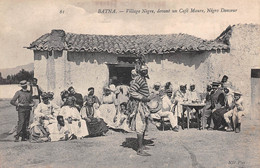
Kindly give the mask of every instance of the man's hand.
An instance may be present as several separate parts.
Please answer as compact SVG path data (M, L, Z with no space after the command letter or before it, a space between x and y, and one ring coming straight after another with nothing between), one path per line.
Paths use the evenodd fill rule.
M17 107L18 106L19 107L23 107L24 105L25 104L18 103Z
M91 119L87 117L84 119L88 122L91 122Z
M129 117L130 118L132 118L135 114L136 113L132 113Z

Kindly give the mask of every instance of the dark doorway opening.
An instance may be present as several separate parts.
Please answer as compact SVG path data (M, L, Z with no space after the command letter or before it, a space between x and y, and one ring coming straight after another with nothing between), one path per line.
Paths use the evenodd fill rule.
M110 64L108 65L109 69L109 78L110 84L119 85L123 84L124 85L130 85L130 81L132 80L131 75L131 71L136 67L133 65L126 64L128 65L120 64Z
M259 100L260 94L260 69L251 69L251 103L252 107L251 114L251 119L258 119L258 120L260 119L260 115L259 111L260 107L260 98Z

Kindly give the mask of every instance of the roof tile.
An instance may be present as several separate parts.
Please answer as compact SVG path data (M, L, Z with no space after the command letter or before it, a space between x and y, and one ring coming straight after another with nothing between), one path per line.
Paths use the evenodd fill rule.
M30 44L29 49L38 50L66 50L80 52L80 51L93 52L105 52L118 54L119 53L123 54L129 52L135 54L143 54L156 53L160 54L179 51L202 51L222 49L227 49L230 47L228 45L220 41L209 41L189 35L185 34L154 35L94 35L82 34L66 33L62 30L53 30L53 31L42 36L35 41Z

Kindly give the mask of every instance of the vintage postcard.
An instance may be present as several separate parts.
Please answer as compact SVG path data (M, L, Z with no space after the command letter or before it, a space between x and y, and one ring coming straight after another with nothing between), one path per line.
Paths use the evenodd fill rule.
M48 1L32 0L15 1L1 0L0 5L0 44L1 48L0 67L0 167L95 167L99 168L120 167L172 167L213 168L218 167L237 168L260 167L259 123L260 115L260 2L256 0L217 0L80 0L62 0Z

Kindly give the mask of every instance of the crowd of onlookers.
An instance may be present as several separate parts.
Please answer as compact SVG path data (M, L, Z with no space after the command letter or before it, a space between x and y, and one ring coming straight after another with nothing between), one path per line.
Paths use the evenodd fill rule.
M61 104L54 103L54 92L44 92L37 84L37 80L35 77L29 85L26 80L19 82L22 89L16 92L10 104L16 106L18 113L18 125L11 132L13 133L16 129L15 141L18 141L21 136L23 141L29 139L33 142L57 141L83 138L87 136L97 136L104 135L109 129L120 130L124 132L131 132L131 128L130 121L133 115L129 109L131 105L131 98L129 95L129 86L120 83L116 85L112 83L104 87L102 96L98 98L95 94L95 89L92 87L88 88L88 94L83 97L82 94L76 92L73 86L61 92L60 96ZM161 127L161 120L169 120L171 129L176 132L179 132L180 117L187 117L189 112L191 120L196 116L200 116L201 124L196 126L210 130L213 129L240 132L241 122L241 118L243 114L243 101L240 92L232 90L231 84L228 80L228 78L225 74L220 82L213 82L208 86L205 93L197 93L195 83L190 84L188 90L186 84L179 85L179 89L174 90L170 81L162 85L158 82L154 84L150 91L149 101L147 103L150 113L149 120L159 128ZM199 111L200 115L194 115L198 112L183 105L188 103L193 104L200 104L205 107ZM138 74L132 73L132 78Z

